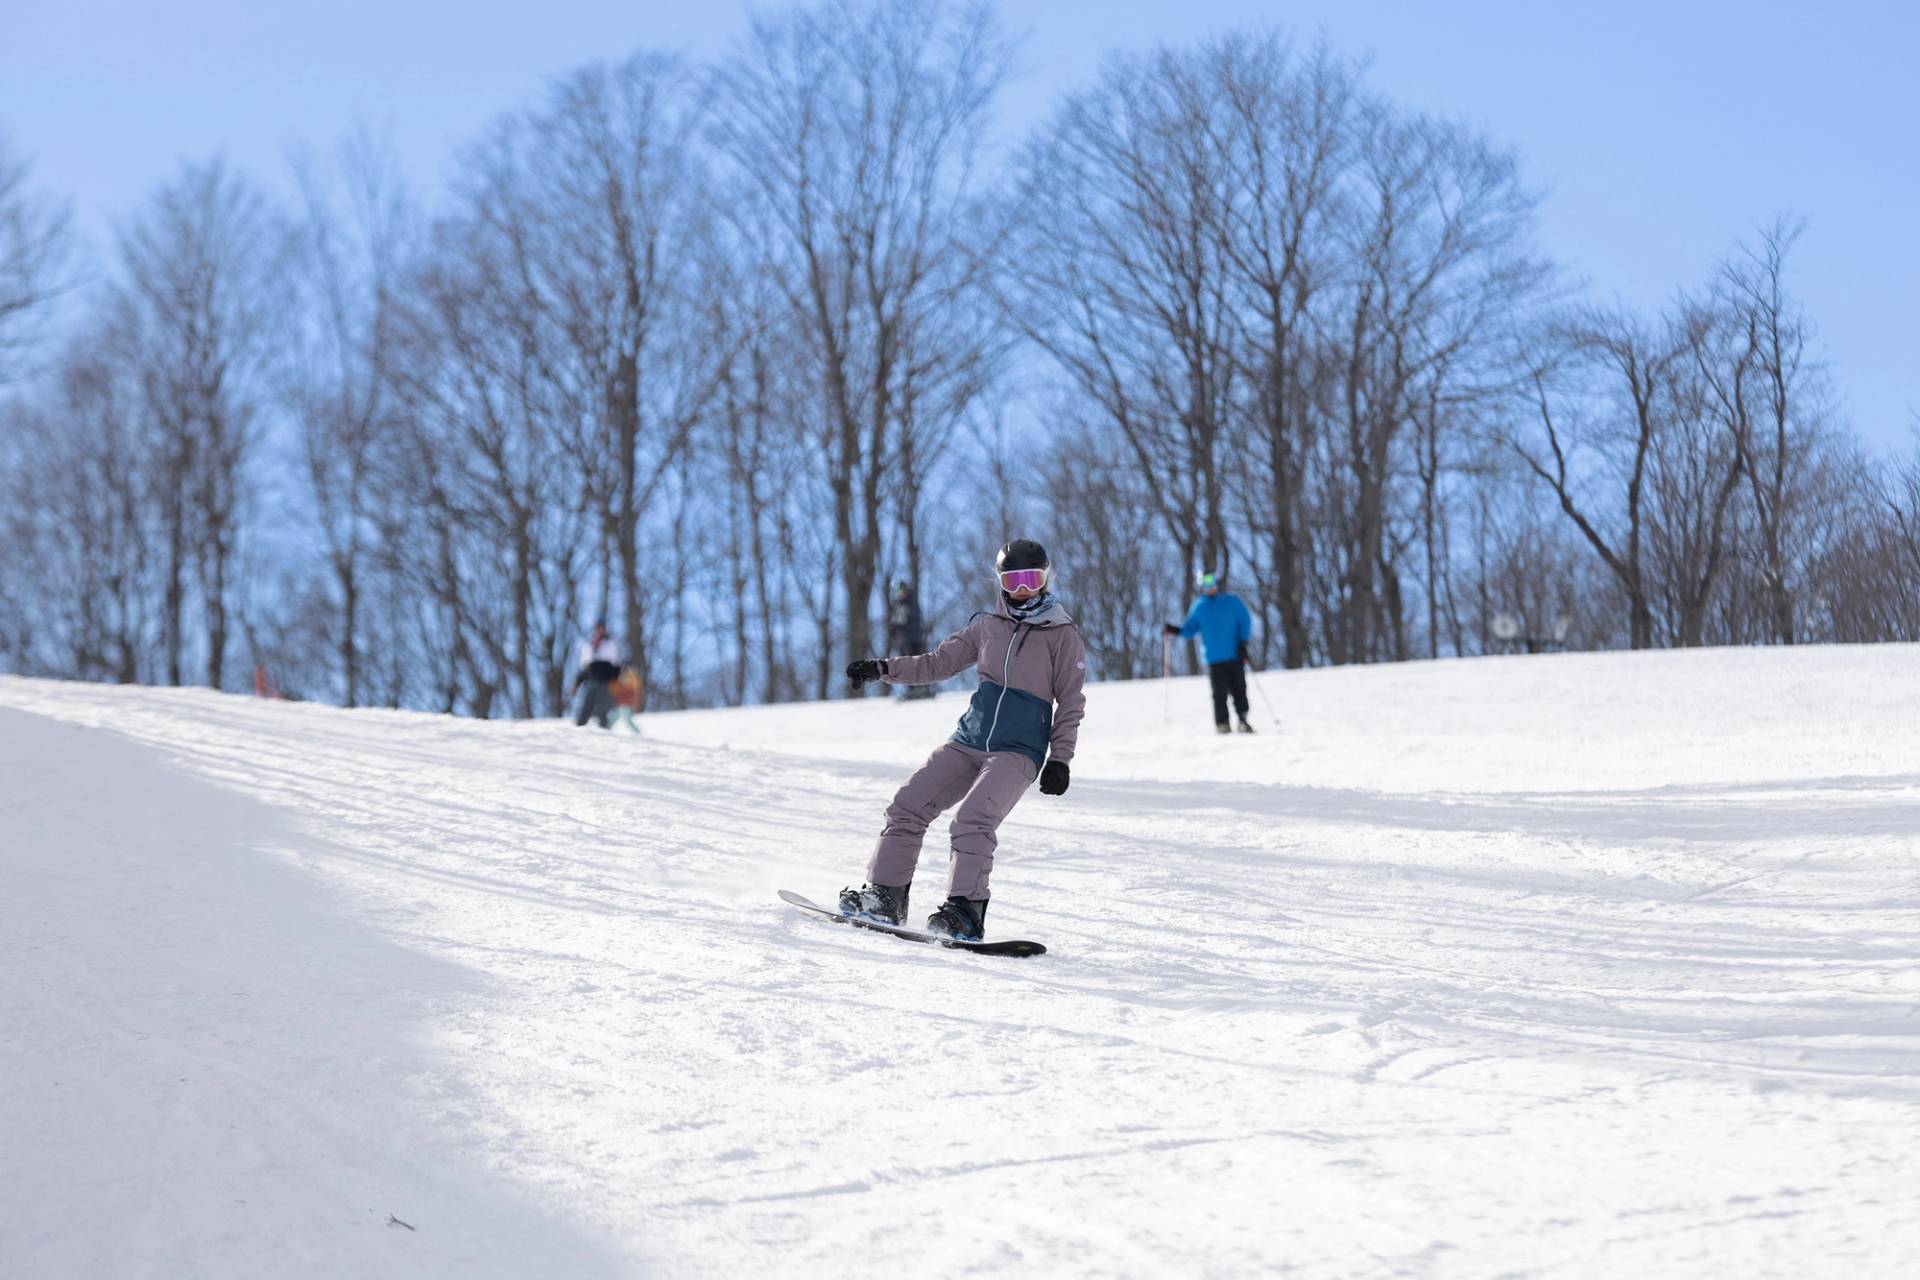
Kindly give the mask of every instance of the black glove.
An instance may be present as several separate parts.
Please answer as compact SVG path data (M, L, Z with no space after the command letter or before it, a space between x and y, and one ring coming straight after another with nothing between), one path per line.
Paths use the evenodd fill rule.
M1162 625L1164 633L1169 636L1179 636L1182 630L1181 624L1172 623L1166 623Z
M867 682L879 680L886 672L887 666L886 660L864 659L850 662L846 668L846 674L854 689L859 689Z
M1238 658L1241 663L1246 664L1249 660L1249 646L1248 642L1242 642L1238 645L1237 654Z
M1039 786L1042 793L1048 795L1062 795L1068 790L1070 779L1069 765L1065 762L1057 759L1047 761L1040 774Z

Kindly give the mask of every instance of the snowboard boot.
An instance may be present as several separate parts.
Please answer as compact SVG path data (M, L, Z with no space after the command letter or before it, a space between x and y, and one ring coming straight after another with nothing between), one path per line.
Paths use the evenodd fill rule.
M988 899L971 899L950 895L927 920L926 933L949 937L959 941L979 941L983 938L984 920Z
M1237 727L1238 731L1242 733L1251 733L1255 732L1254 728L1245 716L1238 718Z
M849 887L840 891L839 910L843 915L858 916L893 925L900 925L906 916L910 885L894 887L868 884L858 889Z
M1216 729L1219 734L1230 734L1232 730L1231 726L1227 723L1223 721L1216 724Z

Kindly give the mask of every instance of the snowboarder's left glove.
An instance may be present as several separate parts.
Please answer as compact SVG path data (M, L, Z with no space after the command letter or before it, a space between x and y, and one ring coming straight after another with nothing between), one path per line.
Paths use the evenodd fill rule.
M1070 771L1067 763L1059 760L1049 760L1042 769L1039 781L1039 786L1042 793L1048 795L1062 795L1068 790L1070 779Z
M845 670L853 688L858 689L868 682L878 680L886 673L887 665L885 660L866 659L850 662Z
M1164 635L1176 637L1181 634L1182 628L1180 624L1168 622L1163 625Z

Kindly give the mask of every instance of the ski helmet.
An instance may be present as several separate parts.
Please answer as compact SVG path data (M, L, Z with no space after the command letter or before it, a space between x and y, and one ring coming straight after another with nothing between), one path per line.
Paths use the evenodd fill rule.
M1046 549L1038 542L1024 538L1011 541L1000 549L996 557L996 572L1002 572L1021 569L1050 569L1050 561Z
M1015 539L1002 547L996 556L996 572L1003 595L1011 602L1014 598L1010 592L1023 589L1029 593L1027 600L1043 594L1050 575L1050 561L1044 546L1030 539ZM1008 584L1011 577L1013 585Z

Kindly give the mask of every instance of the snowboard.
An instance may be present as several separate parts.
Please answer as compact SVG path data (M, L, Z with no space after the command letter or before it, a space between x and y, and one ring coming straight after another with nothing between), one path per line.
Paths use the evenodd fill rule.
M822 906L794 892L782 889L777 894L784 902L826 917L831 920L925 944L934 944L984 955L1025 957L1045 954L1047 949L1041 943L1025 940L1009 940L963 941L914 929L842 914L837 910Z

